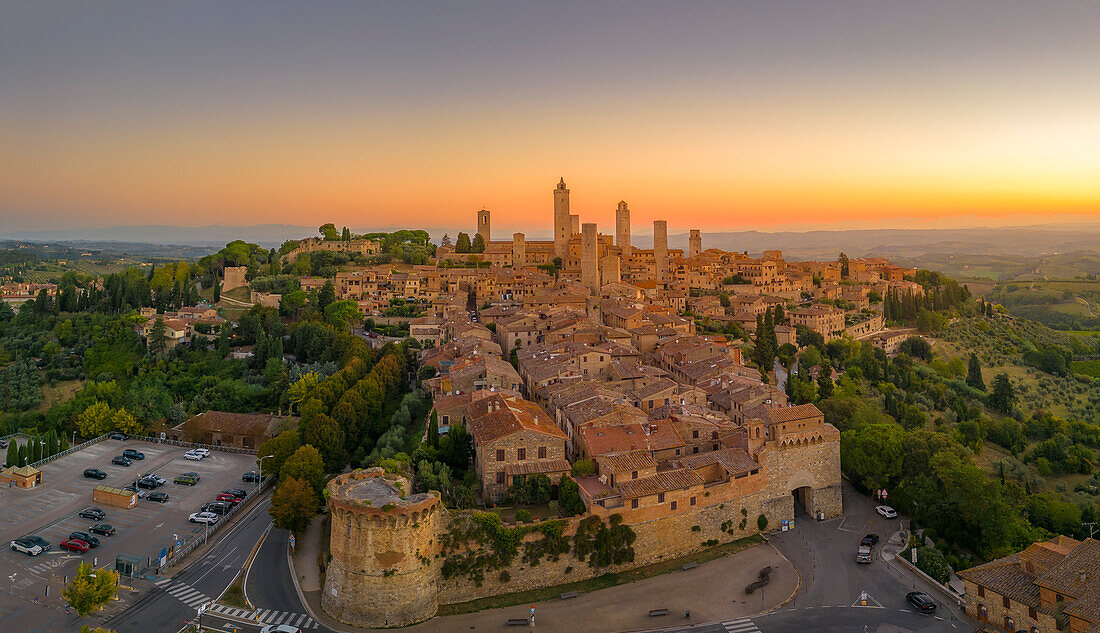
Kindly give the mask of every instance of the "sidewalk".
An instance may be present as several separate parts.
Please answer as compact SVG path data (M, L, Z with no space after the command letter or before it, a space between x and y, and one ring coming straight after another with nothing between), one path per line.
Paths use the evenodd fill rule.
M685 571L677 571L635 582L601 590L568 600L554 599L535 604L536 624L541 631L553 633L604 633L608 631L629 631L716 621L748 616L771 610L784 603L799 589L801 579L792 564L768 543L741 551ZM340 623L327 616L320 608L321 589L315 568L320 533L311 526L294 558L294 577L302 584L301 588L313 617L331 630L352 633L368 630ZM462 630L484 630L504 627L508 618L527 618L532 605L524 604L467 614L439 617L401 630L419 633L441 633ZM773 567L770 585L748 596L743 588L756 579L760 569L768 564ZM668 608L670 616L653 618L648 615L650 609ZM685 611L691 611L691 620L684 619Z

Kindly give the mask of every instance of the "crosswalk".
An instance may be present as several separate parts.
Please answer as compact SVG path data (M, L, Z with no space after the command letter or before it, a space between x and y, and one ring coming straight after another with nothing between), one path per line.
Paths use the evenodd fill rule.
M745 617L733 620L723 621L722 625L728 633L760 633L760 629L756 625L750 618Z
M262 624L286 624L305 629L315 629L319 627L318 623L307 614L265 609L250 610L231 607L219 604L213 604L208 607L210 612ZM176 582L171 579L159 579L155 584L162 588L170 595L192 608L197 609L200 605L213 601L210 597L182 582Z

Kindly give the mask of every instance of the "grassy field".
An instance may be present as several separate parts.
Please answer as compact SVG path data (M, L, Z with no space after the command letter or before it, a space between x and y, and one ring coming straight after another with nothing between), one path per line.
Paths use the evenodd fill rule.
M59 382L52 386L45 382L41 387L42 397L42 401L37 409L41 414L46 412L55 405L70 399L83 387L82 381L76 380Z
M1090 376L1094 378L1100 378L1100 360L1089 360L1087 361L1075 361L1071 362L1070 369L1075 373Z

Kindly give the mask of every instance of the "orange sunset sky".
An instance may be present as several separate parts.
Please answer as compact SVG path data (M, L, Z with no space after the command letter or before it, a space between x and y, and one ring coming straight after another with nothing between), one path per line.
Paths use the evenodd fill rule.
M0 16L0 231L152 224L182 225L334 222L354 227L472 227L475 209L492 209L494 231L549 231L552 187L563 175L571 189L574 212L610 231L616 201L629 201L636 224L666 217L672 231L806 228L817 226L942 226L1100 220L1100 8L1095 4L827 2L375 3L74 3L9 3Z

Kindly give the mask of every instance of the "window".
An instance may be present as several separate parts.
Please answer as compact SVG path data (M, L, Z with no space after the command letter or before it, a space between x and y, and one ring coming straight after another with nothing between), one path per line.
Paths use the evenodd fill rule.
M505 475L504 471L498 471L496 474L496 483L499 484L504 484L505 482Z
M632 471L631 475L631 479L637 479L638 477L638 471Z
M1003 595L1002 599L1002 603L1004 608L1011 608L1011 601L1009 597Z
M1037 620L1037 613L1035 608L1033 607L1029 607L1028 614L1029 619Z
M496 450L496 461L500 462L505 461L505 450L501 449Z
M699 452L699 448L698 446L694 446L693 448L692 446L692 452L693 454L697 454Z
M526 458L526 449L524 448L521 448L517 449L517 459L520 461L524 461Z
M449 415L443 415L442 417L442 421L444 426L448 426L449 424Z
M699 434L698 430L693 430L692 433L692 437L693 439L697 439L699 438Z
M696 505L696 498L695 496L691 496L689 502L691 507Z
M670 508L673 512L674 511L677 509L677 502L672 500Z
M716 451L719 450L719 445L716 443L712 445L712 450Z
M984 598L985 596L985 591L983 586L979 586L978 588L977 595Z
M718 431L712 431L711 435L711 439L718 439Z
M680 456L681 452L680 453L680 449L675 449L675 454L676 456Z
M665 499L665 493L659 493L658 496L658 503L664 503Z
M1004 621L1004 628L1010 631L1015 631L1014 621L1011 617L1005 616Z
M547 447L543 446L539 446L541 447L538 447L538 458L541 459L546 459L547 457Z

